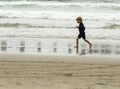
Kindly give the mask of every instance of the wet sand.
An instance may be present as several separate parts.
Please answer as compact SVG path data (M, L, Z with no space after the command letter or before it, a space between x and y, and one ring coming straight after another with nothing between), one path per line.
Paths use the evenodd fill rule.
M52 55L50 54L64 55L68 55L68 54L72 55L76 55L76 49L74 48L75 44L75 39L63 39L59 38L55 39L53 38L49 38L49 40L46 38L23 38L25 39L21 38L1 38L0 41L0 53L15 53L13 54L20 53L43 54L47 54ZM104 40L92 40L93 45L92 46L92 51L93 52L89 53L89 48L88 44L87 44L82 40L80 40L79 45L80 46L79 49L79 54L82 55L92 55L90 54L95 55L120 55L120 44L119 46L120 42L119 41L107 40L108 41Z
M0 54L0 89L119 89L120 87L120 57L108 57L90 56L55 56L37 55L17 54Z

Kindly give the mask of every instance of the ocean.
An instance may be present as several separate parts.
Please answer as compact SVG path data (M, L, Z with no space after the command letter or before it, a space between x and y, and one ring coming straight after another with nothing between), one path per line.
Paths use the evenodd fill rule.
M79 25L75 22L76 17L81 16L83 19L83 23L85 24L86 30L86 37L92 41L97 40L97 41L102 40L106 42L109 40L113 40L115 43L119 42L120 38L120 0L0 0L0 38L2 39L6 39L4 38L10 39L21 38L22 40L27 39L34 39L32 38L38 39L45 38L43 39L48 39L47 41L49 41L49 39L65 39L72 40L76 38L78 34L78 29L75 27Z

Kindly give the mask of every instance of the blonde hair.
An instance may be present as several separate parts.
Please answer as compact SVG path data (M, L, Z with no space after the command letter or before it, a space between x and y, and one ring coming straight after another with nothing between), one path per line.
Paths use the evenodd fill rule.
M76 20L80 20L82 23L82 17L77 17Z

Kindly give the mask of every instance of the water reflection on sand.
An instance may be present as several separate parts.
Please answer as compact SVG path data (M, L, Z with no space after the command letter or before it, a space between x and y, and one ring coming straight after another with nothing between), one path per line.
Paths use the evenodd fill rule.
M49 41L49 44L47 41L43 41L45 42L39 40L34 42L28 42L24 40L17 41L16 44L15 44L9 40L10 41L5 40L1 40L0 43L1 53L3 52L12 53L10 52L19 53L35 53L39 54L37 53L41 54L39 53L52 54L50 53L55 54L76 54L76 49L74 47L74 43L72 42L66 42L64 46L64 42L60 41L61 42L53 41ZM101 44L96 42L97 43L94 43L92 47L92 51L93 52L89 53L89 49L87 44L83 44L83 43L80 44L79 53L81 55L90 54L94 54L109 55L113 54L116 55L120 55L120 45L118 44L109 44L105 43L103 45L103 43ZM29 46L30 45L32 46Z

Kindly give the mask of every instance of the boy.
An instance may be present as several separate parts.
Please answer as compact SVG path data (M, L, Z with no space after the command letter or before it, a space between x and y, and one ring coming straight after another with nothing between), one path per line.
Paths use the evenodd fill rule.
M79 43L78 42L81 37L85 42L87 42L89 45L89 50L91 53L91 48L92 44L86 39L85 30L84 23L83 25L82 18L81 17L77 17L76 20L79 25L79 27L77 27L79 30L79 34L77 38L76 39L76 44L75 48L77 48L77 52L78 54L78 50L79 44L78 46Z

